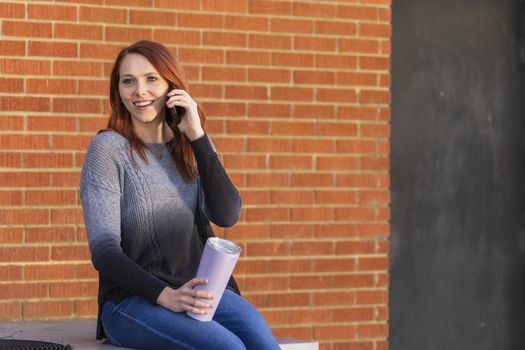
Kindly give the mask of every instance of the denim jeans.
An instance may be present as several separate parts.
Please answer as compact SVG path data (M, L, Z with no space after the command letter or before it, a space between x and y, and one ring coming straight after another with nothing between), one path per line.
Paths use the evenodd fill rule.
M102 321L106 335L109 341L115 345L139 349L175 350L180 349L211 350L215 349L219 350L276 350L280 349L275 340L269 327L260 313L248 301L226 288L212 321L208 322L197 321L190 317L184 312L176 313L158 305L154 305L137 296L129 297L117 305L109 301L104 302L102 313Z

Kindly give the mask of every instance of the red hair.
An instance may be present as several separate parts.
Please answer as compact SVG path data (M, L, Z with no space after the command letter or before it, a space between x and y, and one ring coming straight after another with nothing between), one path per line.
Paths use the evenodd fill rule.
M138 137L134 133L132 127L131 116L129 112L122 102L119 91L120 69L122 60L129 54L133 53L142 55L154 66L157 71L168 83L171 89L175 88L178 89L188 90L183 71L181 67L164 45L150 41L139 41L123 49L122 49L116 59L110 78L110 93L111 115L108 124L108 128L117 132L126 138L130 143L130 154L134 163L133 150L136 150L141 158L147 161L146 148L146 144ZM165 120L173 133L174 137L167 145L178 169L185 181L190 181L197 176L197 168L193 152L190 145L189 139L179 130L167 108L165 108ZM205 119L205 113L197 106L201 124L204 129Z

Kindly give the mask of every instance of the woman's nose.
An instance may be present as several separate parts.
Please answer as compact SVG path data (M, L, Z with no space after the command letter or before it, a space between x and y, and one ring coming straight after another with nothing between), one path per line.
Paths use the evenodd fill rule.
M136 85L136 89L135 92L137 96L140 96L145 95L145 94L147 90L146 84L138 82Z

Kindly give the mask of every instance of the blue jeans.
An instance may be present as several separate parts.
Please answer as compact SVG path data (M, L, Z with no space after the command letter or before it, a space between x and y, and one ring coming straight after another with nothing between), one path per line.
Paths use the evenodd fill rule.
M109 341L115 345L140 349L153 349L166 350L183 349L206 350L242 350L276 350L280 349L275 340L269 327L260 313L248 302L243 298L230 290L226 288L212 321L208 322L203 322L195 320L184 313L175 313L161 306L152 304L137 296L129 297L117 305L109 301L104 302L101 316L104 329Z

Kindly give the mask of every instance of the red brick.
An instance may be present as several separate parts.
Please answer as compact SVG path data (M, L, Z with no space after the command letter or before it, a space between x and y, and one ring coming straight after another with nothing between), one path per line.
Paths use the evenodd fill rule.
M203 63L214 63L216 64L224 62L223 51L221 50L204 49L188 48L180 48L179 51L179 58L180 62Z
M109 85L107 81L99 80L90 80L80 79L78 82L78 86L79 94L83 95L104 96L106 95L106 91Z
M78 57L78 43L54 42L50 42L30 41L28 44L28 55L33 56L61 57Z
M272 139L264 138L249 138L247 141L247 150L250 152L286 152L290 150L290 140L286 139L282 139L270 138Z
M313 262L315 263L314 267L314 271L319 272L347 272L355 270L356 262L356 258L324 258L322 259L317 259ZM314 251L312 254L316 254Z
M73 227L28 227L26 230L26 238L27 242L33 243L52 242L73 242L75 239L75 231Z
M300 293L290 292L288 293L279 293L275 294L273 293L267 295L267 301L268 307L293 307L310 306L310 293ZM278 265L278 260L272 260L272 265L274 261Z
M314 204L314 193L310 190L271 190L271 203L276 205L283 204Z
M208 14L190 13L178 13L177 16L178 23L178 27L192 27L201 29L205 29L210 28L219 29L224 27L224 22L223 15Z
M47 285L38 283L14 283L12 284L8 284L2 285L2 288L0 288L0 299L4 299L43 298L48 296Z
M75 267L70 264L53 264L49 265L24 265L24 276L27 281L52 280L71 279L75 278Z
M76 194L76 190L68 190L63 189L59 190L30 190L26 191L25 204L29 206L34 205L40 205L38 206L47 205L60 206L71 205L75 205L77 202ZM68 154L68 162L72 164L72 158L70 154ZM50 163L49 167L57 167ZM68 165L70 167L72 166Z
M203 80L220 81L224 82L225 81L237 81L241 82L246 81L246 68L226 67L203 67L202 72Z
M367 190L365 191L360 191L359 196L359 202L364 205L377 205L382 204L387 205L390 201L390 194L388 190L378 191L373 191Z
M366 325L357 325L357 336L362 339L371 338L386 338L388 335L388 326L385 324L368 324Z
M232 13L236 12L241 13L248 13L248 0L231 0L227 1L219 0L202 0L202 9L206 11L210 11Z
M311 289L328 289L332 288L332 276L326 275L299 275L295 274L295 275L290 276L290 288L294 290Z
M340 70L343 69L356 69L358 60L356 56L346 55L340 54L336 55L326 54L316 54L315 57L315 67L320 68L336 68Z
M53 28L51 23L47 23L26 21L2 21L2 31L4 35L11 36L18 36L36 38L51 38L53 35ZM23 41L19 43L24 44Z
M249 1L249 12L257 14L265 14L288 15L292 15L292 3L285 1L272 1L254 0Z
M295 310L289 314L290 316L289 324L321 324L328 323L332 321L335 314L339 312L339 310L335 311L331 309L318 309L314 310L310 309L311 310Z
M24 319L33 319L31 318L39 319L47 317L69 317L73 316L74 308L74 301L54 301L40 300L35 302L31 301L23 302L23 311Z
M298 70L293 71L293 79L294 83L299 84L307 84L322 85L320 84L329 85L333 85L335 82L335 72L324 71Z
M333 255L334 251L334 243L330 241L331 242L323 241L295 241L292 245L292 256L300 256L305 255L309 256L316 255ZM292 209L292 214L295 209L303 209L301 208ZM308 219L304 220L308 222Z
M315 33L320 34L330 35L345 36L355 36L357 33L357 25L353 23L345 22L341 21L339 22L331 19L326 21L322 20L315 20Z
M297 2L293 2L293 12L294 16L307 17L334 18L337 10L337 6L330 4L309 3Z
M335 156L321 156L317 157L316 170L359 170L361 166L361 162L359 157L353 157L345 156L347 157Z
M334 212L333 208L327 207L319 208L321 207L308 207L304 208L291 208L291 220L294 221L332 221L334 218Z
M260 173L256 174L252 174L248 173L247 176L247 186L252 187L288 187L290 184L290 178L289 174L278 174L274 173L268 174Z
M375 286L375 278L374 274L351 274L347 275L333 275L333 287L338 288L369 288Z
M267 100L269 97L269 93L267 87L261 86L253 86L236 85L232 86L225 86L225 95L227 99L255 100Z
M2 164L2 167L9 168L18 168L22 167L22 153L16 152L0 152L0 164Z
M311 259L303 259L295 258L290 260L288 259L278 259L272 258L270 265L270 272L275 273L308 273L312 271L312 263Z
M63 208L59 209L51 209L51 224L83 224L84 222L82 208L74 209L70 209Z
M84 22L99 23L127 23L128 17L128 10L124 8L120 9L112 8L106 8L84 6L80 6L80 21Z
M90 300L86 300L82 299L84 300L74 300L75 306L74 305L75 311L75 316L79 317L83 317L96 318L98 313L98 303L96 299Z
M0 73L4 74L27 75L49 75L51 71L51 66L50 61L44 60L15 59L0 59Z
M390 104L391 102L391 96L390 91L386 91L380 90L382 91L374 90L361 90L359 93L359 102L362 104Z
M20 78L0 78L0 92L13 93L23 93L24 91L24 79Z
M8 130L11 132L16 131L20 131L24 129L24 120L23 116L2 115L0 119L0 130Z
M27 149L31 150L38 149L49 149L49 136L45 135L17 135L13 134L11 135L0 135L0 148L5 149ZM0 104L1 106L1 99Z
M254 48L272 49L283 50L290 50L292 46L292 37L290 36L270 34L249 34L249 47Z
M356 191L351 191L339 189L340 190L319 190L315 191L315 203L320 205L335 204L358 204L358 196Z
M344 102L346 103L357 102L358 98L356 90L350 89L341 89L321 88L317 88L316 101L329 102Z
M359 33L361 37L365 37L386 38L390 38L392 33L391 32L391 28L390 24L381 24L363 23L359 23Z
M15 191L17 190L12 191L0 190L0 205L12 207L13 206L21 206L22 204L22 191Z
M340 153L363 154L377 154L377 146L376 141L372 140L365 140L359 139L357 140L336 140L336 145L337 153L342 154Z
M332 174L310 173L293 173L291 178L291 182L294 187L326 187L333 186L333 178Z
M24 56L26 52L25 47L25 42L23 41L5 40L0 40L0 51L2 54L2 56Z
M29 246L25 246L21 247L0 247L0 262L21 262L44 261L49 261L49 247L45 247L41 246L37 247ZM27 220L23 224L28 224Z
M275 32L298 33L305 34L313 33L313 26L314 22L311 20L299 19L277 18L272 18L270 23L271 25L271 31Z
M280 66L303 67L313 67L314 63L314 55L310 54L298 53L294 53L272 52L271 56L271 60L272 66Z
M360 69L371 70L383 70L385 71L390 70L390 59L387 57L375 57L363 56L359 58L359 67Z
M389 169L390 164L389 159L388 157L364 157L361 159L362 169L365 170L379 170L388 171Z
M33 111L44 112L50 110L50 99L48 98L33 97L17 96L2 96L0 99L0 110L5 111ZM2 140L8 136L0 136Z
M62 6L54 4L52 5L29 4L27 9L28 13L28 18L33 19L59 20L60 21L77 21L77 6Z
M107 117L88 117L86 118L79 118L79 130L82 132L93 132L93 133L105 128L107 124Z
M294 108L293 115L294 118L310 118L314 119L325 118L331 118L329 119L335 118L335 106L331 105L308 104L302 105L297 103Z
M223 155L222 159L224 166L229 169L267 169L268 167L266 156L262 155L250 155L241 154L237 155Z
M54 37L59 38L75 39L94 40L102 40L103 36L103 27L100 25L89 25L81 24L83 25L74 24L58 23L54 23Z
M51 176L51 185L53 186L64 187L77 187L80 182L80 174L78 171L72 172L60 171L62 172L55 172L57 173L50 172Z
M356 291L337 291L323 292L319 291L314 293L313 292L312 300L312 304L318 306L334 306L355 305L355 297Z
M24 240L24 232L22 228L8 227L4 227L6 228L0 228L0 243L22 243Z
M130 10L129 17L129 23L133 25L168 26L176 26L177 20L176 13L163 11L155 11L147 10L149 11L139 10Z
M258 122L260 121L246 120L231 120L226 122L228 132L236 134L269 134L270 126L268 122L264 121Z
M105 26L105 37L106 41L111 42L132 42L140 40L153 40L153 29L149 28L127 27L117 27Z
M23 277L23 275L22 266L11 266L7 265L5 266L0 266L0 279L3 281L21 281Z
M371 208L351 207L347 208L337 208L335 213L336 217L336 220L365 221L375 221L376 217L376 210Z
M304 136L312 136L316 134L316 127L315 123L309 122L290 122L272 121L271 131L272 135L281 135Z
M291 149L293 152L304 153L331 153L334 151L334 147L333 140L328 140L320 139L316 140L310 139L293 139Z
M77 94L76 87L77 84L75 80L63 79L27 79L27 84L26 88L28 93L43 94L47 95L52 94Z
M77 131L77 119L73 117L44 116L33 116L29 115L27 119L27 125L28 130L33 131Z
M241 194L242 200L243 200L243 204L250 205L266 205L270 204L270 195L269 191L265 190L243 190Z
M199 10L201 9L201 5L200 1L175 0L156 0L155 2L155 6L160 8L164 8L182 10Z
M62 113L80 113L97 114L102 112L102 99L86 98L54 98L52 111Z
M67 261L70 260L74 261L79 260L90 260L90 255L88 247L85 245L65 245L63 246L56 246L52 247L51 254L51 260L58 261L63 260Z
M360 305L384 304L388 304L388 293L383 290L371 290L367 291L356 291L356 303Z
M297 101L313 101L313 89L309 88L291 87L282 87L276 86L271 88L271 96L272 100Z
M250 103L248 106L248 116L251 117L271 117L269 118L281 117L285 118L290 117L291 109L290 105L286 104L279 104L273 103L269 104L265 103Z
M42 187L50 185L50 178L49 173L27 172L23 172L18 171L14 172L0 172L0 185L8 187Z
M11 3L7 2L9 3L0 3L0 18L24 18L25 16L25 6L23 3L19 4Z
M127 6L148 7L152 7L154 2L154 0L105 0L106 5L112 5Z
M361 20L376 21L379 17L379 11L377 7L353 6L348 6L340 5L337 9L337 17L340 18L357 20Z
M276 69L254 68L248 68L248 81L253 82L276 82L291 83L291 74L290 70L284 69Z
M290 212L288 208L278 208L258 207L253 208L245 208L244 212L246 216L246 220L252 222L261 222L284 221L290 221Z
M98 282L61 282L59 283L50 283L49 288L49 293L51 298L57 298L80 297L85 297L97 295L96 294L98 286Z
M269 19L265 17L247 16L234 16L226 15L225 18L224 28L227 29L239 30L252 31L269 31Z
M278 223L272 223L271 228L271 238L309 238L314 237L314 227L309 224L285 223L280 224Z
M331 123L325 122L327 123L319 123L317 129L317 134L324 136L347 136L345 137L353 136L357 136L358 131L357 129L357 125L352 123Z
M274 276L268 277L255 276L257 277L246 277L245 281L245 285L243 289L248 292L253 291L281 291L289 289L289 278L286 276L280 277L282 276L276 277Z
M337 46L336 39L332 38L322 37L314 37L296 36L294 40L294 50L319 51L335 51Z
M165 29L154 29L154 40L161 42L166 45L170 44L179 45L199 45L201 42L201 36L200 32L196 31L187 30Z
M122 45L103 44L80 43L80 58L86 58L107 59L114 60L122 48ZM111 69L113 64L111 62Z
M16 301L9 301L5 303L0 303L0 319L2 320L6 320L13 321L21 319L22 315L22 307L20 302Z
M226 53L226 64L243 65L269 65L270 61L270 56L269 52L247 51L234 51L228 50Z
M270 156L270 169L284 169L293 170L300 169L304 170L313 169L313 160L311 156Z

